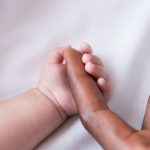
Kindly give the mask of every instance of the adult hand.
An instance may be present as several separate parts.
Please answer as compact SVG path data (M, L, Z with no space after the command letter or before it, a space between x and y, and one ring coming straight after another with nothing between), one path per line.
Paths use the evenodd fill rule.
M130 126L121 118L116 114L109 109L104 98L97 85L95 81L84 69L84 65L82 62L82 54L71 48L67 50L66 50L64 54L65 62L66 60L67 72L69 81L72 93L76 103L78 109L82 124L97 141L107 150L146 150L150 149L150 123L149 119L150 113L149 106L148 108L145 117L143 125L143 129L140 131L135 130L135 129Z

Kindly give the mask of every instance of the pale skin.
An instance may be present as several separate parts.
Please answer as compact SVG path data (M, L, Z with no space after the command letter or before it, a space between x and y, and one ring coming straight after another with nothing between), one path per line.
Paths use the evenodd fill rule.
M64 59L64 53L67 49L71 49L71 46L66 46L68 47L55 49L45 60L42 67L38 84L37 84L36 88L30 89L22 94L19 95L6 101L2 101L0 104L0 149L5 150L28 150L33 149L43 140L61 125L68 117L72 115L77 114L77 108L72 93L70 89L66 69L66 64L62 63ZM108 80L108 76L105 70L101 67L102 63L99 58L92 54L91 48L88 44L83 44L80 49L80 53L82 54L82 61L85 65L84 70L90 75L97 81L97 85L106 99L110 98L110 85Z

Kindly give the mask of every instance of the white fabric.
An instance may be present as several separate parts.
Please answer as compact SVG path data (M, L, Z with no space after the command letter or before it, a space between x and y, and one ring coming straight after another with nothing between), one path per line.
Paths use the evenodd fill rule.
M135 128L140 129L142 122L150 89L150 70L149 66L150 62L150 44L149 40L150 36L150 1L148 0L65 0L0 0L0 99L2 100L13 96L31 87L35 87L39 74L40 66L44 58L54 47L67 45L65 44L70 43L76 48L84 41L90 43L93 47L94 53L102 58L113 83L114 94L109 104L111 106L112 110L116 112ZM36 150L98 150L102 149L97 143L85 130L77 117L74 117L65 122L63 126L44 141Z

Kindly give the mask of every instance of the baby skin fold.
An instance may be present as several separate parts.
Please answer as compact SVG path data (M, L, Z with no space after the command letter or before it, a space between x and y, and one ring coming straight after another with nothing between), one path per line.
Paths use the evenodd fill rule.
M146 122L142 123L147 125L143 125L143 129L142 131L138 131L129 125L121 118L116 114L110 110L106 103L106 102L99 89L94 79L85 71L84 66L81 59L82 59L82 54L74 49L70 48L65 50L64 55L65 60L67 67L67 73L70 85L71 90L76 103L80 118L83 125L90 134L102 145L105 150L146 150L150 149L150 132L146 129L144 127L148 128L147 117L145 118Z

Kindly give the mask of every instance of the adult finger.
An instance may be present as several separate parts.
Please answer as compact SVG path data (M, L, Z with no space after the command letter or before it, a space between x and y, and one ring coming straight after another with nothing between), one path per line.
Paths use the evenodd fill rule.
M84 68L84 64L82 62L82 54L73 49L70 49L65 51L65 53L64 57L66 62L68 78L69 80L70 86L78 108L81 120L84 126L95 138L104 148L105 149L113 150L116 149L121 149L123 145L124 149L125 149L129 146L127 140L127 139L137 131L131 127L122 119L117 115L108 109L108 108L101 93L94 80L91 76L90 77Z
M91 76L88 75L84 68L84 65L81 60L82 58L82 54L79 52L73 49L67 49L64 54L64 58L67 66L67 70L68 76L73 94L75 98L78 108L79 106L79 111L82 111L83 108L85 112L85 108L87 108L87 113L91 108L91 111L96 108L99 109L99 107L107 107L105 103L104 104L104 99L100 92L99 93L99 89L97 85Z

